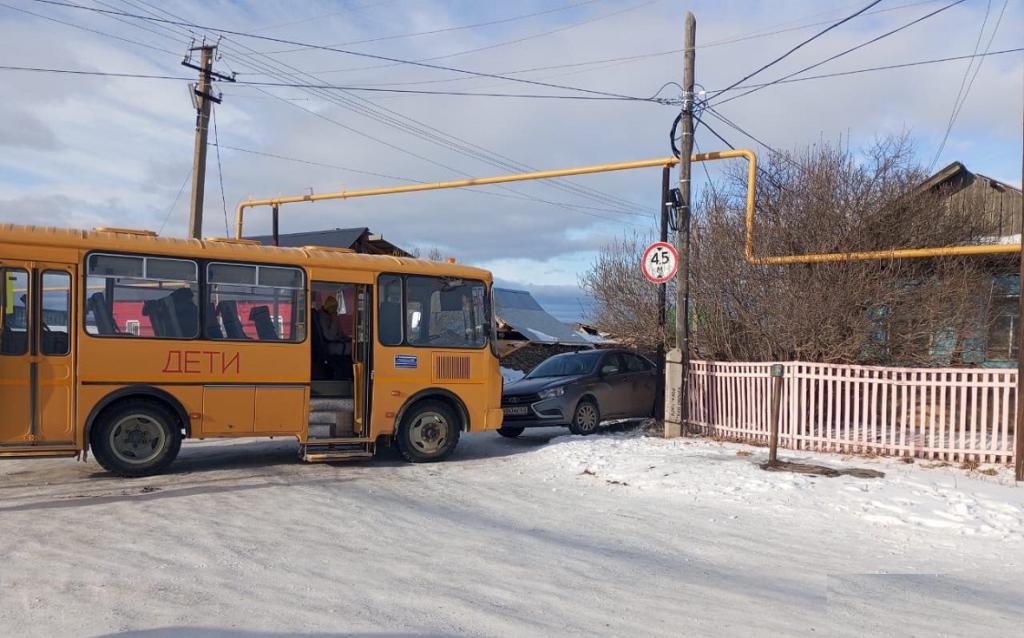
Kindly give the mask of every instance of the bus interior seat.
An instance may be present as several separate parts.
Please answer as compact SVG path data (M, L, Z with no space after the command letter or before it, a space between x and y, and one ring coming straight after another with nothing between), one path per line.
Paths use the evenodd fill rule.
M87 310L92 312L95 320L99 335L111 335L120 334L110 309L107 305L103 292L97 292L89 297L87 304Z
M268 341L279 340L278 334L271 318L269 307L264 305L252 307L249 313L249 320L253 322L256 328L258 338L263 341Z
M219 339L224 339L224 333L217 319L216 309L212 303L207 303L206 326L206 335L208 338Z
M189 287L183 287L174 291L166 298L172 308L172 316L175 321L177 329L175 336L179 337L188 338L196 336L199 323L198 308L193 299L193 289Z
M238 314L237 305L235 301L220 301L217 306L217 312L221 317L227 339L250 339L245 333Z
M163 299L144 300L143 305L142 314L149 318L153 333L155 337L161 337L174 336L169 325L169 313Z
M321 332L319 313L315 311L310 314L311 328L310 332L311 342L311 371L313 379L331 379L333 376L326 343Z

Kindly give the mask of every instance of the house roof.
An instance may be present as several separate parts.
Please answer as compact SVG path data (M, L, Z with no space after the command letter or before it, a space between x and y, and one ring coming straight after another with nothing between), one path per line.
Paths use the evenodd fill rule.
M283 247L293 247L320 246L352 249L358 252L374 254L384 254L400 256L411 256L409 253L391 243L384 240L382 236L371 233L367 227L358 227L354 228L339 228L323 230L279 234L279 245ZM267 245L273 245L273 235L247 237Z
M528 341L538 343L577 345L592 345L591 341L585 338L544 310L528 291L499 288L494 288L495 313L500 325L521 334Z
M1002 189L1007 189L1020 193L1021 189L1002 181L977 173L971 172L962 162L955 161L944 167L920 184L918 188L922 191L931 190L959 176L968 176L984 180L991 186Z

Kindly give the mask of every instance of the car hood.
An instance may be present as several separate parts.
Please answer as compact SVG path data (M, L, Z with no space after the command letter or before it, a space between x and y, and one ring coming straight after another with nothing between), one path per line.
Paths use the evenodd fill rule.
M506 385L504 388L503 395L510 396L527 395L537 393L550 388L560 386L567 385L584 377L586 375L574 375L576 376L529 378L524 378Z

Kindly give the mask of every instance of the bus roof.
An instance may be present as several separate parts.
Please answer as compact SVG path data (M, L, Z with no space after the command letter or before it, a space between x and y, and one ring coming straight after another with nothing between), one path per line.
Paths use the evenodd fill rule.
M84 251L98 250L208 259L217 259L301 266L335 267L378 272L395 272L478 279L490 282L492 278L489 271L469 266L405 257L359 254L328 247L309 247L297 248L266 246L251 241L216 238L208 238L204 240L161 237L152 232L123 229L98 229L90 230L9 224L0 224L0 244L68 248Z

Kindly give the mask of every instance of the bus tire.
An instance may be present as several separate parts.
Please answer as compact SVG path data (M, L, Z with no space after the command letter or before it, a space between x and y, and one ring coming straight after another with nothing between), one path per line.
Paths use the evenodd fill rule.
M415 463L434 462L443 460L451 454L458 443L461 427L458 417L448 403L438 400L428 399L416 403L404 415L395 438L399 452L407 461Z
M118 402L103 411L91 428L90 437L91 448L98 463L109 472L118 476L130 478L148 476L160 473L177 457L182 441L182 432L178 417L168 408L158 402L142 399L133 399Z

